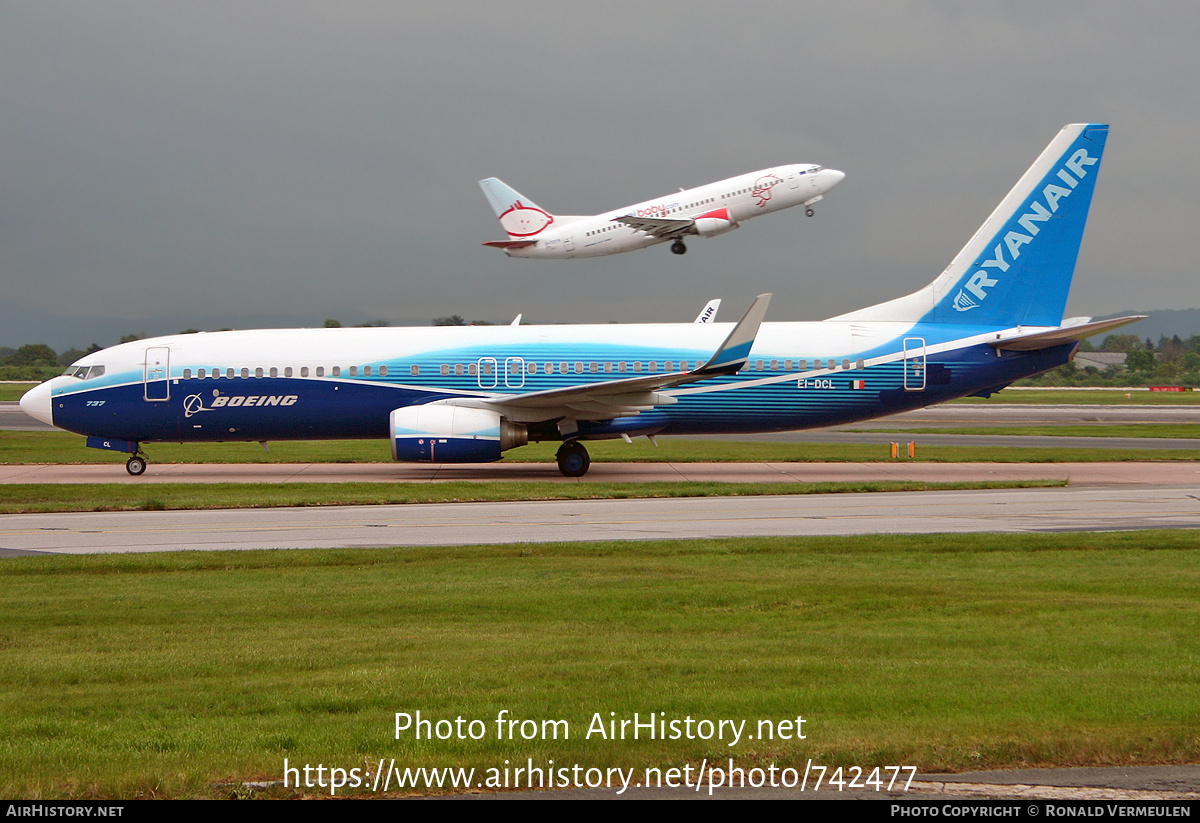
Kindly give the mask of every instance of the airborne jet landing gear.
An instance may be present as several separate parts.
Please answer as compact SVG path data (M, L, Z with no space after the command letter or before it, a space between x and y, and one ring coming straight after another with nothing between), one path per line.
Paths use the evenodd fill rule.
M681 240L677 240L672 243L671 248L672 253L679 255L684 255L687 251L686 244Z
M140 476L146 471L147 465L147 459L142 455L134 455L127 460L126 469L129 474L133 476Z
M585 447L577 441L567 441L559 448L556 454L557 463L561 473L568 477L581 477L586 474L590 466L590 457Z
M805 211L807 217L813 217L815 213L814 208L813 210L811 207L806 209L806 213Z

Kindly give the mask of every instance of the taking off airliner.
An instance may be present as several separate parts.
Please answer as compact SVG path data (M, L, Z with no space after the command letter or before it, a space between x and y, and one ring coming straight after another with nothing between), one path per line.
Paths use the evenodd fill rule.
M743 175L594 216L554 216L495 177L479 182L509 239L482 244L504 250L509 256L550 259L594 257L636 250L670 241L673 254L682 255L688 250L683 238L691 235L711 237L736 229L745 219L803 204L809 217L814 214L813 205L845 178L844 172L803 164L777 167Z
M232 331L176 335L126 343L82 357L61 375L28 391L19 402L23 410L39 420L87 437L87 446L129 454L126 469L137 476L146 470L145 443L361 438L388 439L395 460L437 463L489 462L530 441L559 441L558 466L563 475L582 476L590 466L585 441L665 434L745 433L795 430L861 421L966 396L988 396L1015 381L1067 363L1081 339L1138 319L1062 318L1108 133L1106 124L1065 126L943 272L915 293L819 322L763 322L771 295L760 295L736 324L707 322L664 324L362 328ZM716 312L711 304L697 321Z

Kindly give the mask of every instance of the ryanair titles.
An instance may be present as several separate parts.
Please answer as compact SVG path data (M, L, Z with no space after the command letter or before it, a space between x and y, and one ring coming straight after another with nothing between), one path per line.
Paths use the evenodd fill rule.
M1060 200L1069 196L1087 174L1089 167L1097 163L1098 159L1088 155L1086 149L1077 149L1051 179L1057 178L1063 185L1051 181L1043 187L1040 200L1034 199L1029 203L1027 212L1016 221L1024 232L1011 229L1005 233L1003 240L994 247L991 258L982 261L979 268L959 291L951 303L956 311L962 312L977 308L988 295L988 290L999 282L998 278L989 277L988 268L1004 273L1020 257L1023 246L1032 242L1042 228L1039 224L1047 222L1058 209Z

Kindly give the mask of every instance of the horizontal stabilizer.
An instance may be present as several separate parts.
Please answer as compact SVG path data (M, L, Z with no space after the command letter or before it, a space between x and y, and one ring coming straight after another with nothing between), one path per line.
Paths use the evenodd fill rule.
M989 342L996 349L1008 351L1033 351L1057 346L1076 341L1144 319L1147 316L1129 316L1118 318L1017 336Z
M520 240L516 241L487 241L481 245L505 249L517 249L532 246L536 244L537 240Z

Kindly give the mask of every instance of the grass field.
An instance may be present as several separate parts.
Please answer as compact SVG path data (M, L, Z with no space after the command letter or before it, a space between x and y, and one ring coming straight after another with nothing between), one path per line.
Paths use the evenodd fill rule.
M744 766L916 766L924 771L1048 765L1111 765L1194 762L1200 757L1200 533L1175 531L1086 535L925 536L644 542L394 550L206 553L10 558L0 564L0 793L9 797L213 797L254 794L241 781L281 779L284 762L373 770L381 757L405 767L536 765L637 768L734 761ZM593 720L630 719L634 712L670 719L772 721L805 718L805 740L607 740L585 734ZM395 712L419 712L428 720L481 719L485 733L480 740L419 740L395 732ZM515 720L566 720L569 739L497 740L494 720L502 710Z

